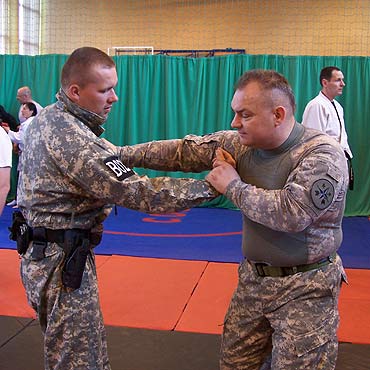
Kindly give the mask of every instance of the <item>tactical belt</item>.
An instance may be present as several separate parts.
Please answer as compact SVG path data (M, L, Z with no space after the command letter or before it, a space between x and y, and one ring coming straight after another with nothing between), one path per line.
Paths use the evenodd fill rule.
M32 233L33 235L31 239L32 240L44 241L48 242L61 244L64 243L64 238L66 230L62 229L52 230L54 229L49 229L42 227L36 227L32 229ZM90 229L87 230L83 229L72 229L76 230L80 235L90 239Z
M30 228L31 232L30 238L33 242L32 258L36 259L36 260L44 258L45 254L45 250L48 242L54 243L58 243L65 251L68 255L71 251L66 249L65 242L65 237L66 233L74 232L77 237L88 239L92 243L92 235L89 228L88 230L82 229L67 229L69 230L59 229L55 230L42 227L36 227L34 228Z
M96 234L90 232L90 230L78 229L56 230L49 229L42 227L37 227L32 229L32 238L33 242L31 256L35 260L39 260L45 258L45 252L48 242L58 243L59 246L63 248L65 255L65 259L62 271L62 281L63 285L68 291L72 291L76 289L80 288L85 267L88 256L93 245L94 234L96 238Z
M333 262L336 257L336 253L333 254L317 262L309 264L295 266L283 267L271 266L267 264L263 263L256 263L248 261L252 266L257 275L261 277L283 277L293 275L297 273L304 272L320 268Z

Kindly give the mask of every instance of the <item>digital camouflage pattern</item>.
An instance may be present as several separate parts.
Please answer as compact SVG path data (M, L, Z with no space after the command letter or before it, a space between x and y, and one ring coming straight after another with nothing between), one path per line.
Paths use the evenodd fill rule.
M118 159L119 148L98 137L103 131L101 126L103 119L99 116L83 109L74 104L60 90L57 103L45 108L29 127L22 155L24 159L19 182L18 204L29 225L33 227L45 227L51 229L91 229L102 234L102 223L110 213L113 204L150 213L171 212L196 206L204 201L214 199L219 194L205 181L191 179L159 178L150 179L145 176L139 176ZM104 327L100 310L93 252L86 265L81 288L68 293L62 285L61 271L65 258L63 250L56 243L48 243L44 258L40 260L32 260L32 244L22 259L21 274L30 305L36 310L44 335L45 369L85 369L93 370L110 369L107 354Z
M28 302L32 308L36 311L41 328L44 335L44 362L45 370L57 369L70 370L110 370L107 348L105 329L100 308L94 258L92 252L87 260L80 288L72 292L68 292L62 285L62 271L65 259L65 255L63 249L55 243L49 243L45 251L45 258L41 260L33 260L31 256L32 252L32 243L25 255L22 256L21 267L21 273L22 281L26 291Z
M343 270L339 256L336 261L319 269L280 278L266 277L260 277L255 274L250 263L246 259L239 267L239 279L238 286L233 296L225 318L222 340L220 370L297 370L334 370L336 362L338 345L336 332L338 327L339 319L337 305ZM270 356L273 344L273 357Z
M171 212L196 206L205 201L215 198L218 194L206 181L191 179L180 179L161 177L151 179L145 176L140 176L132 172L126 179L121 179L118 175L119 168L115 171L103 162L119 153L119 148L114 153L113 146L97 136L102 133L101 121L99 116L78 107L63 94L59 93L59 102L44 109L30 126L25 142L24 158L25 162L21 172L19 195L19 206L32 227L43 226L51 229L80 228L87 229L102 221L106 216L105 207L109 204L116 204L124 207L151 213ZM127 167L126 163L119 165Z
M218 147L224 148L235 158L237 169L241 179L232 181L228 186L225 194L243 213L243 253L246 258L240 267L239 285L232 299L226 318L222 344L220 365L222 370L262 369L285 370L308 369L334 369L337 354L338 298L340 284L345 275L339 256L336 261L322 268L286 277L259 277L247 261L262 262L275 266L293 266L316 262L338 250L342 240L342 224L348 180L347 164L343 151L335 140L320 132L308 129L296 123L290 136L279 148L269 151L250 148L240 144L237 131L222 131L202 136L189 135L182 139L150 142L120 149L120 159L131 166L165 170L178 170L196 172L212 169L212 160ZM274 348L271 357L271 344Z
M230 183L225 194L242 212L244 217L243 242L243 252L246 258L281 266L290 266L315 262L338 250L342 240L341 224L345 206L345 198L348 181L347 164L343 151L335 140L322 133L308 129L297 123L291 136L280 150L264 151L240 145L237 131L222 131L200 137L188 134L184 139L157 141L121 148L120 158L130 166L172 171L176 170L196 172L212 169L212 160L218 147L224 148L235 158L238 172L242 179ZM250 240L252 245L247 245L249 233L253 233L258 227L263 224L263 229L255 231L265 238L267 233L271 234L270 244L276 244L281 237L285 244L281 246L281 256L277 256L263 245L253 245L255 239ZM334 194L324 199L326 203L324 208L316 206L318 201L311 194L316 182L321 179L328 180L333 186ZM296 243L295 239L299 239L300 246L305 245L300 254L290 250L285 256L282 248L289 248L285 242ZM245 219L251 220L250 225L246 224ZM279 259L277 264L274 258ZM290 258L285 261L281 258Z

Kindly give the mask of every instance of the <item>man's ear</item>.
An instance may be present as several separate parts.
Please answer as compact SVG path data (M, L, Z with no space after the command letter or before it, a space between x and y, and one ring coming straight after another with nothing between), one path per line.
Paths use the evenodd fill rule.
M78 102L80 98L80 88L77 84L73 84L69 86L66 92L67 96L74 102Z
M283 106L280 106L276 107L274 112L275 120L275 126L279 126L285 120L286 116L286 110Z
M323 78L321 82L322 83L322 87L325 88L326 88L329 82L327 79Z

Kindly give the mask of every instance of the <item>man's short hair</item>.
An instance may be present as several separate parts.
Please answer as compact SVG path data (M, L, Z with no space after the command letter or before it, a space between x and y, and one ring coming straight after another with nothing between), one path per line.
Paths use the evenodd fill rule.
M92 47L82 47L73 51L67 60L63 67L61 75L61 84L63 89L67 89L72 83L77 83L81 88L91 81L92 77L90 73L92 66L102 66L108 68L114 68L115 64L112 58L99 49Z
M291 109L291 113L294 114L296 107L295 99L294 94L290 85L286 78L281 74L273 70L254 69L246 72L242 75L236 84L235 87L236 90L242 89L247 86L251 82L257 82L260 86L263 91L272 91L272 99L271 103L276 103L276 97L283 97L288 100Z
M330 81L331 77L332 77L332 73L334 70L337 71L341 71L338 67L332 66L328 66L323 68L320 73L320 81L319 81L321 86L323 86L322 81L324 79L328 81Z

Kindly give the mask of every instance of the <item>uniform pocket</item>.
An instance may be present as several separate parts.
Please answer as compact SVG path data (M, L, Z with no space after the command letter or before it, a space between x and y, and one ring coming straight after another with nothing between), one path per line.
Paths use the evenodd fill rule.
M327 325L324 325L316 329L303 335L293 338L292 338L296 352L297 356L300 357L305 355L313 350L322 346L330 340L335 336Z
M25 288L29 304L38 312L41 302L46 299L47 291L50 291L54 289L58 289L62 286L61 279L61 273L62 263L64 259L64 253L61 248L53 244L49 244L45 251L45 257L40 260L32 260L32 244L24 256L22 256L21 267L21 276L22 282Z

